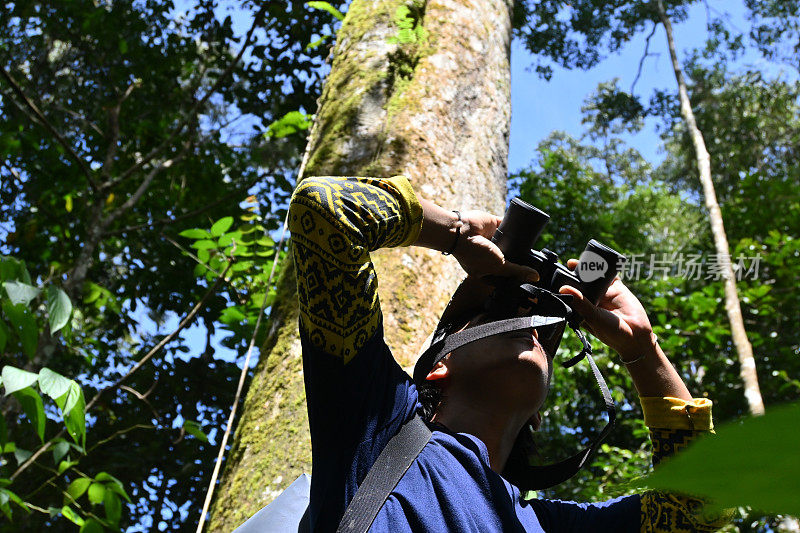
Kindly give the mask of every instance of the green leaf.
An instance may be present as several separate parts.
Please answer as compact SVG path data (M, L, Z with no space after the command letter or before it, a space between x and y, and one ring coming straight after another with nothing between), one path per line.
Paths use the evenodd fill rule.
M226 324L232 324L237 323L245 319L246 316L241 310L238 306L233 306L225 309L221 312L219 320Z
M61 512L62 515L69 520L79 526L83 526L85 522L83 518L78 515L71 507L65 505L62 507Z
M68 382L67 389L60 395L54 398L62 413L62 417L66 418L71 413L83 396L80 386L75 382L71 380L67 380Z
M121 501L118 495L111 490L106 490L104 496L104 501L105 513L108 520L115 525L118 525L121 517Z
M183 426L186 432L192 435L202 441L208 443L208 437L203 432L199 423L195 421L185 420Z
M228 246L232 244L235 239L237 243L241 243L243 234L239 231L235 231L233 232L227 233L220 236L217 242L219 247L224 247Z
M0 488L0 494L4 495L5 501L11 500L26 511L30 512L28 505L18 496L10 490L6 488Z
M91 518L82 525L78 533L103 533L104 529L102 523L96 519Z
M39 373L38 378L39 388L43 394L45 394L55 400L57 399L69 391L72 381L69 379L45 367Z
M72 305L70 299L62 289L51 286L47 290L47 308L51 334L55 333L66 325L72 313Z
M188 229L183 231L179 233L180 236L193 239L205 239L209 237L208 231L201 229L195 228L191 228L193 229Z
M113 491L117 494L123 497L131 504L131 501L124 489L124 487L121 481L106 472L100 472L95 478L96 481L106 483L107 488Z
M61 461L59 464L58 471L59 475L70 468L78 464L78 461Z
M35 356L38 343L39 329L35 317L25 305L21 304L15 305L9 300L2 300L2 308L9 320L15 328L15 332L21 341L23 351L30 360Z
M212 236L217 237L223 234L232 226L233 222L233 216L227 216L220 219L213 224L210 231Z
M13 393L14 397L21 403L24 411L35 430L41 441L44 441L46 418L41 397L32 387L28 387Z
M296 111L292 111L287 113L279 119L271 123L267 129L266 136L276 138L282 138L300 131L307 130L311 124L309 115Z
M326 11L327 12L336 18L341 21L344 19L344 15L340 11L334 7L327 1L310 1L305 4L309 7Z
M66 490L67 494L74 500L78 500L89 488L92 483L91 479L87 477L81 477L72 481L68 486Z
M38 379L38 375L30 372L7 365L3 368L1 373L6 396L12 393L30 386L34 384Z
M32 456L32 452L18 447L14 447L13 451L15 459L19 466L26 461ZM13 446L13 443L9 443L10 446Z
M714 504L723 507L749 506L770 514L787 514L800 516L800 462L797 458L797 444L800 440L800 404L772 408L763 416L750 418L718 428L716 435L701 439L687 450L663 463L654 473L640 483L655 488L680 491L710 498Z
M106 491L106 489L104 485L100 483L92 483L88 490L88 496L89 500L93 505L97 505L103 502Z
M53 445L52 450L55 465L60 463L63 458L68 452L70 447L68 443L62 439L61 439Z
M85 449L86 426L85 415L85 401L83 393L78 384L72 381L69 392L60 397L56 402L60 409L68 432L75 442Z
M41 290L31 285L14 280L3 282L3 285L13 305L19 304L28 305L30 301L37 297Z
M16 258L6 256L0 258L0 281L11 280L20 280L27 284L31 285L31 279L24 262L16 259Z
M217 245L215 241L209 240L199 240L191 244L191 247L201 250L216 249Z

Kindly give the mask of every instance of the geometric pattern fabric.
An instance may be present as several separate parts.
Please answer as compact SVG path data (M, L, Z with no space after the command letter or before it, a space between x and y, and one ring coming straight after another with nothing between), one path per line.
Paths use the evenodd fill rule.
M292 239L300 310L300 327L315 346L347 363L376 331L382 319L377 290L377 278L368 253L379 248L411 245L417 240L422 220L421 207L407 179L401 175L386 179L354 177L310 177L301 181L294 192L289 211L289 227Z

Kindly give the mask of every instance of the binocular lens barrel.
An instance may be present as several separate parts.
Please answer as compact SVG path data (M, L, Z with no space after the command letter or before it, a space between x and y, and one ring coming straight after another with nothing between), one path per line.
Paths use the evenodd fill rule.
M513 198L501 224L491 239L500 249L509 261L517 263L524 263L524 259L540 236L550 217L542 211L518 198Z
M586 299L596 305L606 291L620 270L625 259L623 255L595 240L591 239L584 250L574 271L581 283L580 289Z

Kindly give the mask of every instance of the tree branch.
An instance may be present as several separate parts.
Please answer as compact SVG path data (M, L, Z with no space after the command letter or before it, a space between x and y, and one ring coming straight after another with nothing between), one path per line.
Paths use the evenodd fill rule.
M187 150L185 150L174 158L165 160L154 166L142 181L137 189L131 197L118 208L107 216L104 226L106 227L126 211L135 205L141 198L158 173L162 170L170 167L176 162L183 158Z
M229 193L211 203L199 208L172 218L165 218L154 221L133 226L129 226L121 229L108 232L107 235L113 235L131 232L150 227L156 226L160 224L166 225L170 225L185 219L202 213L226 201L240 193L238 190Z
M102 174L104 181L107 181L111 174L112 166L118 150L118 143L120 136L119 117L122 105L136 87L141 84L136 80L134 83L130 84L122 96L118 99L116 104L109 110L108 121L109 139L104 162L102 168Z
M86 413L97 403L104 393L118 388L165 346L170 342L184 329L189 325L211 295L215 293L233 263L231 261L225 270L208 290L201 299L181 321L173 332L167 335L159 342L132 367L127 373L112 384L105 387L97 392L85 408ZM13 481L51 447L56 440L63 437L66 433L66 429L62 429L58 434L43 445L33 454L8 478Z
M48 131L74 160L79 166L94 192L98 192L98 185L93 179L91 171L63 137L45 117L33 101L26 96L17 82L4 68L0 68L0 72L17 96L34 115L39 123Z
M651 31L646 38L646 43L644 53L640 59L638 66L637 73L633 82L629 93L633 96L635 87L639 80L642 72L643 64L647 57L651 55L649 51L651 40L655 33L657 28L657 23L653 21L653 26Z
M269 2L264 2L261 8L254 17L252 24L246 35L244 43L236 56L218 78L214 84L201 99L199 99L185 115L173 133L136 163L116 178L102 184L101 188L106 191L128 178L161 153L178 137L191 120L194 115L218 89L240 61L246 49L250 46L255 30L259 25L266 12Z

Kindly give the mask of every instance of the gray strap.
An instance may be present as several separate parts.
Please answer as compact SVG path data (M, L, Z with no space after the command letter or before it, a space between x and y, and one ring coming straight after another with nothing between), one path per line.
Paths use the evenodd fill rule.
M365 533L370 527L376 516L391 492L430 439L433 434L419 415L414 415L387 444L365 477L347 508L337 530L337 533Z
M427 373L426 369L431 369L449 353L458 348L476 341L499 334L531 328L543 327L567 321L564 317L556 317L534 315L501 320L465 329L447 336L438 343L431 346L423 354L415 367L414 380L418 383L423 382Z

